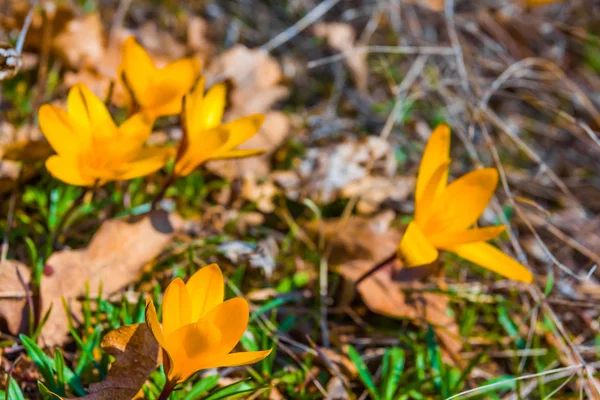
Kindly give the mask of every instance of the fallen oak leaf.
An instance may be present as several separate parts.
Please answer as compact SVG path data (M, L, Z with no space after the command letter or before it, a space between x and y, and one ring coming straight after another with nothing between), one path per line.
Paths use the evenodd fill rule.
M31 271L22 263L15 260L8 260L0 264L0 301L0 331L7 331L15 335L26 329L28 315L27 298L28 287L24 287L19 277L19 273L27 286L30 281Z
M77 313L76 298L85 295L86 283L88 284L90 293L97 293L101 284L103 293L111 294L138 280L142 274L145 266L160 254L172 240L175 233L183 229L183 220L177 215L159 211L143 217L140 221L132 223L117 219L106 221L95 234L87 247L83 249L59 251L51 255L46 264L47 276L42 279L40 291L41 309L44 313L54 304L48 320L41 332L42 343L51 346L63 343L68 338L68 317L61 306L61 297Z
M457 324L449 310L449 297L442 294L426 292L423 284L413 279L408 282L399 282L393 279L391 266L388 266L375 273L360 283L357 288L366 306L373 312L395 318L409 319L416 324L431 324L450 358L455 361L461 360L459 354L462 347ZM402 235L398 230L388 228L394 217L393 212L384 212L372 218L353 216L344 222L339 219L322 220L320 231L332 249L330 263L337 265L338 272L347 279L351 285L376 264L387 257L395 251ZM315 233L320 229L313 224L308 226L309 232ZM405 271L413 273L418 268L412 268Z
M115 357L107 376L103 381L89 385L89 395L76 398L87 400L119 400L144 399L142 387L150 375L161 364L161 352L158 344L147 327L145 323L131 325L123 326L107 333L102 340L101 347L109 354Z

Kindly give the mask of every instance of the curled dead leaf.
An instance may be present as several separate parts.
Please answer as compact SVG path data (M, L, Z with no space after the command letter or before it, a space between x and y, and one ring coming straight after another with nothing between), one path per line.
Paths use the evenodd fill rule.
M15 335L25 330L28 316L27 301L28 285L30 281L30 270L21 262L12 260L8 260L0 265L0 302L0 331L7 331ZM20 273L21 279L19 277Z
M68 318L60 302L63 297L74 313L78 313L77 297L85 295L86 282L89 286L90 293L97 293L101 284L105 294L111 294L139 280L145 266L160 254L171 241L175 233L183 229L183 221L178 215L161 212L155 212L133 223L122 220L110 220L103 223L85 249L59 251L50 256L46 265L54 272L42 279L40 291L42 313L53 306L48 320L41 333L42 343L48 346L61 344L66 340L68 331Z
M142 387L150 375L161 363L161 350L145 323L120 327L106 334L102 340L101 347L109 354L115 357L107 376L103 381L90 385L89 394L76 399L95 400L121 400L140 399L144 398Z

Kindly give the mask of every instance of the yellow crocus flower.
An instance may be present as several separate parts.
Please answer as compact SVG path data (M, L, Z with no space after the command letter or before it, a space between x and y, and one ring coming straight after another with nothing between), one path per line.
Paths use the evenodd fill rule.
M449 164L450 128L443 123L434 130L425 148L418 175L415 193L415 212L414 219L408 226L398 248L398 254L407 268L432 263L438 256L438 250L448 251L512 280L532 283L533 277L528 269L486 241L497 237L505 230L504 226L477 228L472 227L483 213L492 197L498 182L498 171L493 168L485 168L473 171L447 185Z
M83 85L79 84L69 90L66 110L53 105L43 105L39 111L39 122L43 134L57 154L46 159L46 167L51 175L66 183L79 186L93 186L116 180L126 180L150 174L164 166L172 154L169 149L155 148L145 148L144 144L151 132L151 122L143 114L136 114L119 126L115 124L104 103Z
M272 350L231 353L241 338L247 326L249 318L249 307L247 301L239 297L224 301L224 282L222 273L218 265L212 264L197 271L186 284L179 278L172 281L167 288L163 300L163 320L161 328L154 305L150 300L146 308L146 324L163 350L163 363L167 377L166 389L171 390L178 384L183 382L196 372L203 369L246 365L260 361L269 355Z
M121 64L119 68L119 78L123 82L129 107L133 112L142 111L152 118L163 116L180 114L181 106L183 96L188 93L198 78L201 70L200 61L193 57L179 59L168 64L161 69L157 68L148 54L134 37L128 37L123 46Z
M204 79L201 79L195 89L185 97L182 123L183 137L179 147L174 170L175 176L185 176L189 174L200 165L210 160L246 157L262 153L262 149L258 150L234 149L239 145L248 140L258 132L264 120L264 115L256 114L248 116L227 123L221 124L226 103L226 87L224 83L215 84L204 96Z

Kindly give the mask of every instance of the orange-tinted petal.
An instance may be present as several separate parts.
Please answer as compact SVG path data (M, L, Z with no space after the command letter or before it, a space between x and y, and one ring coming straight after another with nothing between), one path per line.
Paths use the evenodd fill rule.
M216 354L224 355L230 352L238 343L246 329L249 317L249 308L246 300L240 297L231 299L220 304L215 307L199 320L199 323L205 323L214 324L221 331L222 339L218 346L214 348Z
M168 373L169 380L174 380L178 382L183 382L192 374L203 368L207 361L217 358L216 349L222 340L222 332L214 325L206 322L202 323L199 322L186 325L178 329L166 337L168 352L172 361L172 365Z
M533 276L527 268L495 247L485 242L476 242L478 243L465 244L448 250L463 258L512 280L529 283L533 281Z
M181 278L177 278L170 283L165 292L163 300L163 332L165 337L169 337L169 335L185 325L192 323L192 311L190 297L186 287Z
M436 248L443 249L449 249L461 245L476 242L484 242L495 238L504 232L505 228L504 226L494 226L492 227L478 228L470 229L462 231L441 233L432 235L428 239Z
M227 143L223 146L222 151L227 151L233 149L251 138L260 130L265 118L263 114L255 114L244 117L235 120L222 125L217 128L225 130L229 132Z
M51 105L43 105L39 111L39 121L42 132L52 147L58 154L68 156L73 156L83 150L87 143L84 139L86 132L78 131L76 127L66 111Z
M272 350L270 348L269 350L248 352L243 352L231 353L220 357L212 363L204 365L203 369L215 368L224 367L230 367L246 365L252 364L261 361L265 358L270 354Z
M217 154L217 156L211 157L211 160L228 159L243 158L255 156L265 153L266 149L239 149L235 150L230 150L226 152Z
M141 144L147 140L150 135L152 130L153 120L150 116L144 113L137 113L129 118L122 124L119 127L119 133L121 137L131 138L140 140Z
M411 222L408 226L404 234L398 247L398 256L402 261L404 267L415 267L429 264L436 260L438 256L438 252L423 234L415 222Z
M181 154L175 164L174 171L177 176L185 176L189 174L201 164L216 155L219 150L223 148L227 142L229 137L229 133L226 129L216 128L209 131L193 132L188 133L190 141ZM191 140L191 135L198 135L199 139Z
M45 164L47 169L52 176L68 184L78 186L93 186L95 182L95 178L87 176L81 173L81 169L75 159L55 155L48 158Z
M190 278L186 284L190 297L192 305L192 320L197 321L204 316L215 307L223 302L224 296L224 280L221 270L217 264L211 264L200 269Z
M158 343L164 350L167 346L163 332L160 323L159 323L156 310L152 300L148 300L145 311L145 320L148 327L154 337Z
M436 170L443 164L449 162L450 138L450 128L445 124L440 124L433 131L426 145L421 162L418 175L415 192L415 201L418 202L421 198L426 187ZM438 186L435 191L435 196L439 195L447 183L447 173L438 180Z
M466 229L470 227L475 223L486 208L494 193L498 179L498 173L496 169L492 168L485 168L473 171L461 177L447 186L443 192L436 199L428 220L422 231L427 235L450 231L458 231Z

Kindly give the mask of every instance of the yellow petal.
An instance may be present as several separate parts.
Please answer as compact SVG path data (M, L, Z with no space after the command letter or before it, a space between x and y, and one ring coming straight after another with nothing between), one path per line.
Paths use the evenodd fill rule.
M76 127L66 111L51 105L43 105L39 111L39 121L42 132L54 150L60 155L64 155L73 156L79 152L81 152L88 142L85 139L86 132L78 131Z
M169 337L169 335L184 326L192 322L192 311L190 297L186 287L181 278L177 278L170 283L165 292L163 300L163 332L165 337Z
M145 311L145 320L148 327L150 331L160 346L164 349L167 347L164 335L160 323L159 323L155 307L152 300L148 300Z
M221 153L216 156L211 157L212 160L226 159L245 158L258 155L265 153L266 149L241 149L237 150L230 150L226 152Z
M216 155L227 144L229 137L229 132L221 127L207 131L191 133L187 133L188 138L183 151L178 152L178 159L175 164L174 171L177 176L185 176L192 172L198 166ZM191 135L201 136L201 139L192 139Z
M150 116L144 113L137 113L126 120L123 124L118 127L119 131L120 137L132 138L139 139L142 143L146 141L150 135L152 130L153 120Z
M47 159L45 165L50 174L56 178L68 184L78 186L93 186L96 179L81 173L81 169L75 159L55 155Z
M470 227L475 223L486 208L494 193L498 179L498 173L496 169L492 168L485 168L470 172L450 184L436 199L428 220L423 229L424 233L429 236L438 233L450 231L458 231L466 229Z
M194 119L193 130L207 130L219 126L222 120L225 107L226 97L226 85L223 83L219 83L210 88L203 100L199 113L198 117Z
M443 181L447 180L448 173L449 161L446 161L439 166L432 175L423 192L419 200L415 200L415 210L414 221L421 226L426 226L427 219L429 218L432 207L435 201L435 198L438 194L440 186Z
M227 354L220 357L212 363L203 365L204 369L224 367L232 367L252 364L261 361L265 358L271 353L272 349L267 350L250 352L240 352Z
M183 382L192 374L203 368L207 361L215 359L218 355L215 351L222 339L220 329L211 323L194 323L183 326L166 337L168 352L172 361L171 367L168 373L169 380L174 380L178 382Z
M208 312L218 305L222 303L224 298L224 280L221 270L217 264L211 264L200 269L190 278L186 284L191 299L192 307L192 320L197 321L204 316Z
M200 129L194 129L194 127L201 127L200 120L202 105L204 97L205 78L201 77L192 91L185 96L185 100L184 121L187 132L200 132Z
M122 59L120 68L121 74L123 74L126 81L126 87L132 90L135 99L138 104L143 105L147 95L149 84L153 75L156 73L157 69L147 52L139 44L134 37L129 37L125 42L123 46ZM120 74L119 78L124 78Z
M122 171L117 178L120 180L127 180L148 175L164 167L173 155L173 150L170 148L144 148L139 153L137 158L124 166Z
M218 129L222 129L229 132L227 143L223 147L221 151L227 151L233 149L251 138L260 130L265 118L263 114L254 114L227 123L220 126Z
M490 227L470 229L462 231L442 233L433 235L429 237L429 241L437 248L442 249L449 249L461 245L476 242L484 242L492 239L498 236L504 232L505 228L504 226L493 226L495 227Z
M199 320L199 323L206 323L215 325L221 331L222 337L221 342L214 349L216 354L223 355L228 354L237 344L241 338L247 326L249 315L249 308L246 300L240 297L231 299L220 304L215 307Z
M181 112L182 100L183 96L187 94L193 86L197 79L200 71L200 63L198 59L194 58L185 58L170 63L166 66L155 73L152 78L144 99L142 103L143 107L151 110L151 114L155 117L177 114Z
M91 131L93 135L112 136L116 134L116 126L108 110L103 102L96 96L83 84L78 84L70 89L67 100L69 116L83 129Z
M415 222L411 222L408 226L404 234L398 247L398 256L402 261L404 267L415 267L429 264L436 260L438 256L438 252L423 234Z
M418 174L415 193L415 201L418 202L423 194L428 183L437 169L443 164L449 161L450 139L450 128L445 124L440 124L433 131L426 145L421 162ZM439 181L439 185L436 190L436 197L443 189L447 182L447 172Z
M485 242L478 242L455 247L449 250L457 255L478 265L495 272L509 279L529 283L533 281L533 276L527 268L495 247Z

